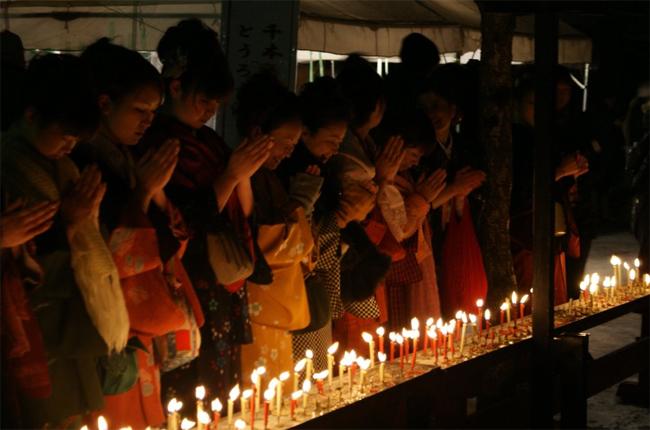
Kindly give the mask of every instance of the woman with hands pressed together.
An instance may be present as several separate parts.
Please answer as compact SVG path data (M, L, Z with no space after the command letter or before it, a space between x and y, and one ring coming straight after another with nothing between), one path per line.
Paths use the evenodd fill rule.
M117 271L108 248L99 231L99 207L106 190L98 166L88 166L80 174L68 156L79 140L93 135L99 123L99 112L92 94L89 77L79 58L66 55L48 55L32 60L29 67L26 97L27 107L22 118L3 138L2 178L3 192L15 199L22 199L27 205L43 203L61 206L50 229L34 239L31 253L25 257L33 257L37 265L24 263L31 271L36 286L28 290L27 294L42 335L51 390L42 390L37 394L21 391L17 405L23 410L22 425L31 428L49 425L54 427L77 426L80 415L103 407L102 383L97 372L97 362L102 355L123 350L128 338L129 322ZM50 208L41 215L44 220L49 217ZM37 375L31 384L45 381Z
M232 151L215 131L205 125L228 99L233 89L234 82L216 33L198 20L185 20L167 30L158 44L157 52L163 64L162 72L166 96L159 113L143 138L141 154L153 149L160 148L171 138L179 140L178 161L171 177L164 189L167 197L180 211L187 226L189 239L183 262L198 297L206 321L201 330L201 343L197 359L162 375L164 403L174 397L188 405L194 404L194 387L204 385L208 392L208 398L227 398L228 391L240 381L240 347L251 340L246 279L242 278L225 285L218 281L219 274L213 270L208 247L209 236L214 232L226 230L233 231L243 246L253 255L252 233L248 219L254 209L250 178L269 157L273 139L265 135L243 140Z

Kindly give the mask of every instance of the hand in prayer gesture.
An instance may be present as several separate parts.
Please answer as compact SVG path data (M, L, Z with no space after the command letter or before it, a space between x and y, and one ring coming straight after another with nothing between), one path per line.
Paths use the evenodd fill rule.
M466 197L470 193L481 185L485 180L486 176L484 172L470 167L464 167L458 171L454 179L453 184L457 191L457 196Z
M21 245L49 229L53 222L53 218L59 207L59 203L44 201L25 207L22 198L8 205L3 212L0 218L0 244L2 248L8 248Z
M64 221L67 227L74 227L87 220L97 220L99 215L99 207L106 190L106 184L101 181L101 173L96 164L85 168L73 187L62 200L61 211Z
M405 153L403 152L404 142L401 136L393 136L388 141L378 158L375 166L376 170L375 179L377 183L392 183L396 176Z
M262 135L251 139L243 139L239 146L232 153L227 166L225 174L234 179L236 183L249 178L261 167L268 158L270 154L270 150L273 145L273 139L267 135Z
M444 169L438 169L427 177L423 175L418 181L416 185L416 192L424 198L430 204L444 189L446 185L446 178L447 174Z
M153 200L158 206L163 207L166 200L163 189L169 181L174 171L178 161L178 156L180 149L180 143L178 139L168 139L161 147L155 150L149 150L145 154L137 163L136 171L137 183L136 194L143 211L147 213L150 202Z

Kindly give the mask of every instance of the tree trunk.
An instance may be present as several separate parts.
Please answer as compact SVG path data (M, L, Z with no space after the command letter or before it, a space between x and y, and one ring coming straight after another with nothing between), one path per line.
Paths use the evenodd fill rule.
M486 156L486 182L484 186L485 203L480 222L480 239L488 284L487 304L495 311L503 300L516 288L516 283L510 249L509 218L512 181L512 87L511 68L513 31L515 22L514 14L491 12L482 7L482 37L480 73L480 106L479 137Z

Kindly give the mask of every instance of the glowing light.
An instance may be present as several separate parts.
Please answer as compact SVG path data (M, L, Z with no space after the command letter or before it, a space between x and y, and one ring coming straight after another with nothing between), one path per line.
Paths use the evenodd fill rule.
M305 352L305 357L308 359L313 359L314 355L313 351L309 349L308 348Z
M238 430L244 430L246 426L246 425L245 421L241 419L237 419L235 422L235 428Z
M299 360L294 367L294 372L297 373L301 372L305 367L306 365L306 359L302 358L304 359Z
M204 399L206 394L206 390L204 386L199 386L195 388L195 396L198 400L202 400Z
M181 429L184 430L189 430L195 426L196 424L195 422L190 420L186 418L184 418L181 423Z
M198 421L202 424L209 424L211 421L210 415L207 412L203 411L199 411L198 416Z
M379 337L383 337L385 335L385 331L384 327L379 327L376 329L376 333Z
M221 402L218 398L215 398L211 403L211 410L216 412L220 412L222 410L223 406Z
M526 294L523 296L522 297L520 301L520 304L524 304L528 301L529 297L529 296L530 295Z
M97 420L98 429L101 430L107 430L108 428L108 424L105 418L103 418L105 417L100 415Z
M279 375L279 379L282 383L283 382L289 379L290 375L290 372L286 371L284 372L283 372ZM337 343L337 348L338 346L338 341Z
M230 390L229 395L229 399L233 401L235 401L240 395L240 388L238 383L237 385Z
M385 362L387 357L385 353L379 352L378 355L378 359L381 363Z
M480 308L482 308L484 304L484 303L483 299L478 299L476 302L476 306Z
M362 335L363 340L368 343L372 342L373 340L373 338L371 334L366 332L363 332Z

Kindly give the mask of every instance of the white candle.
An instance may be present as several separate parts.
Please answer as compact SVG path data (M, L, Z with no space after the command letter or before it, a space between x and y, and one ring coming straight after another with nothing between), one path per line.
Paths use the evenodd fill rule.
M359 387L359 391L362 392L364 391L365 376L366 376L367 371L371 364L371 360L367 359L360 358L357 362L359 366L360 370Z
M276 402L277 414L279 416L281 416L281 413L283 401L283 386L284 382L288 380L290 376L289 372L285 371L279 375L279 382L277 386Z
M306 414L307 405L308 401L309 393L311 389L311 382L310 380L307 380L303 381L302 389L303 395L303 404L302 402L303 412Z
M465 314L463 314L462 317L462 328L460 346L460 355L462 358L463 354L465 340L466 330L468 320Z
M314 355L312 350L308 349L305 352L305 356L307 361L306 364L306 372L305 377L307 380L311 380L313 373L313 357Z
M178 430L179 422L179 416L178 412L182 409L183 403L179 401L175 398L172 398L167 406L168 415L167 424L167 430Z
M248 411L246 410L248 409L247 405L249 404L250 400L253 395L253 390L251 389L247 389L242 392L240 400L240 416L245 417Z
M196 417L198 425L197 428L199 430L205 430L205 425L201 421L200 417L204 409L203 401L206 395L206 391L204 386L199 386L195 388L196 406Z
M300 360L299 360L294 367L293 388L293 392L299 391L298 390L298 388L300 373L305 368L306 364L306 359L304 358Z
M233 387L229 393L229 398L227 404L227 417L228 425L231 426L233 422L233 417L234 403L240 395L240 389L238 383L235 387Z
M263 365L254 370L257 376L256 381L252 381L255 385L255 400L256 414L261 408L261 403L262 391L261 393L262 379L263 375L266 373L266 369Z
M327 351L327 360L328 380L328 384L331 391L333 382L333 373L334 359L334 355L338 349L339 345L339 342L336 342L330 346Z
M98 430L108 430L108 425L107 421L104 417L100 415L97 420L97 422Z
M379 370L379 374L380 384L383 386L384 383L385 363L387 357L385 353L381 352L378 353L378 358L380 363Z
M364 332L363 331L362 336L363 340L368 343L369 351L369 356L372 357L371 361L371 366L375 367L374 366L374 343L373 337L370 333Z

